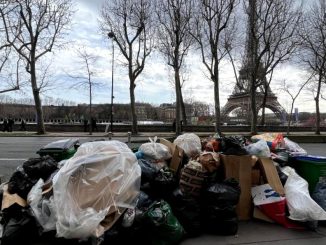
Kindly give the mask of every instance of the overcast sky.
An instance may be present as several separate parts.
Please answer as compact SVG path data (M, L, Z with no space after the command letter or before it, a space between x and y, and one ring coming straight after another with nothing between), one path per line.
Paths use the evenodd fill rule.
M77 0L76 11L73 20L73 24L69 39L71 42L66 48L56 52L52 62L54 74L53 76L59 85L56 89L45 92L46 96L74 101L78 103L88 103L88 91L84 89L70 89L76 81L68 77L66 73L72 73L82 70L76 56L74 49L80 46L84 46L91 52L100 57L96 66L97 75L95 79L102 85L95 90L93 103L110 103L111 85L112 43L104 38L101 33L98 26L99 9L104 0ZM164 60L158 53L154 52L146 64L144 72L137 78L136 97L136 101L141 102L146 102L158 105L162 103L172 103L175 99L173 87L169 81L173 75L166 65ZM212 104L214 103L213 87L213 83L207 78L205 69L200 62L199 56L194 52L189 54L186 61L188 74L186 82L183 89L184 98L201 101ZM293 91L297 90L294 84L298 84L305 79L305 75L301 68L298 68L293 65L287 64L279 68L275 73L272 88L274 93L277 94L280 102L287 111L290 106L290 102L287 98L288 96L276 86L280 81L285 80L293 83ZM115 103L129 103L129 83L125 67L121 66L119 61L123 58L117 55L118 50L116 46L116 56L114 74L114 89ZM229 95L232 93L235 82L235 78L230 64L224 61L221 71L221 89L220 93L221 101L221 106L225 104ZM299 111L309 111L313 112L315 110L313 96L311 92L305 92L298 99L295 107L299 107ZM326 101L321 101L321 111L326 113ZM20 96L13 94L7 94L11 96Z

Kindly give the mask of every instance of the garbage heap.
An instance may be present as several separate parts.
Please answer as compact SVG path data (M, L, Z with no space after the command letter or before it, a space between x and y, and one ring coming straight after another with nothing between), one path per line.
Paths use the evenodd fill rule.
M235 235L238 230L238 220L249 220L253 218L280 224L288 228L298 229L317 228L318 221L326 220L326 183L323 178L326 174L326 157L309 156L299 145L280 134L266 134L254 136L249 140L239 136L222 136L216 135L202 140L192 132L178 136L173 142L163 139L153 139L143 144L133 153L126 144L116 141L100 141L83 143L73 155L70 149L68 154L58 154L58 150L48 152L44 149L40 151L41 157L28 160L14 172L9 182L1 185L1 244L30 244L41 241L54 244L70 243L68 244L123 244L127 243L156 244L176 244L187 238L207 233L218 235ZM70 159L58 162L50 156L54 151L58 161L66 157Z

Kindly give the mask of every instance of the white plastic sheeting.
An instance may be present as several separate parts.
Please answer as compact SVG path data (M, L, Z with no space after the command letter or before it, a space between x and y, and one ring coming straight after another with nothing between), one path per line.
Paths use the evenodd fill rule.
M57 215L56 230L57 228L57 236L68 238L85 238L91 236L99 236L112 226L126 208L135 208L135 200L139 193L141 171L134 153L130 150L126 144L118 141L97 141L82 144L74 156L66 162L55 177L53 187L55 208Z

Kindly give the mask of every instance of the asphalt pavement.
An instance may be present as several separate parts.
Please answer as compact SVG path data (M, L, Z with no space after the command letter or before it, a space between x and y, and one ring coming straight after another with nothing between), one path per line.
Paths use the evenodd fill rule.
M239 223L239 229L237 235L233 236L218 236L204 235L197 238L187 239L181 243L185 245L200 244L260 244L299 245L307 244L322 245L326 244L326 227L320 227L315 231L306 231L290 230L276 224L272 224L260 221L252 220L252 221ZM28 136L24 137L0 137L0 175L3 181L8 179L17 166L21 165L28 158L37 156L36 151L45 145L61 138L53 137L31 137ZM322 155L326 156L326 144L318 144L311 143L307 144L300 144L300 146L307 150L308 153L314 155ZM107 138L102 135L98 137L89 137L84 135L81 137L68 137L71 138L79 138L81 143L93 140ZM127 135L115 136L114 139L126 142L128 141ZM149 136L147 135L139 138L138 140L146 140Z

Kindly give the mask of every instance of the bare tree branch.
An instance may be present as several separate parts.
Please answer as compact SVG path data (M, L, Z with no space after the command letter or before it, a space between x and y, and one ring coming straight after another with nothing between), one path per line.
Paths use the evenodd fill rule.
M129 0L107 0L101 10L101 28L104 35L112 39L112 41L118 45L120 51L124 57L128 68L129 81L130 85L130 97L131 103L130 103L132 115L132 133L138 133L137 118L135 107L135 96L134 92L136 85L136 80L143 71L144 69L147 57L151 54L153 46L153 32L152 7L151 0L139 0L135 1Z
M46 85L45 77L41 77L41 81L37 82L37 70L38 60L45 55L52 51L53 46L59 42L70 22L73 13L72 6L72 1L68 0L27 0L23 1L17 0L8 1L8 5L0 7L1 20L5 30L7 42L12 46L18 55L20 57L24 59L26 64L26 71L29 72L31 85L35 102L35 106L37 115L38 133L43 134L45 133L41 100L39 95L40 89Z

